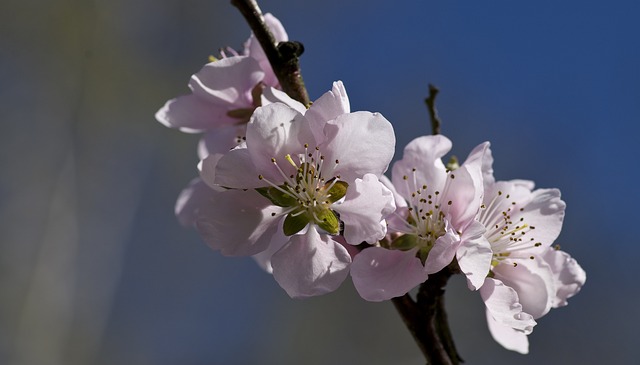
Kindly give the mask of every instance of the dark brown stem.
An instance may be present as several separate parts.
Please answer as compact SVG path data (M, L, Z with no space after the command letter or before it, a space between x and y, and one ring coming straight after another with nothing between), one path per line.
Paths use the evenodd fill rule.
M231 0L231 4L239 10L249 25L265 53L277 77L284 92L307 107L311 105L302 77L298 60L304 49L302 44L294 41L282 42L276 45L276 40L266 24L262 13L256 1L254 0Z
M421 285L415 302L408 294L392 299L395 306L425 357L429 365L459 365L462 361L456 350L447 321L447 317L444 305L444 288L453 271L448 267L435 274L430 275L428 280Z
M435 107L435 100L439 90L438 88L431 84L429 84L429 96L425 100L428 110L431 122L432 130L432 134L436 135L441 133L441 122L438 115L437 111Z

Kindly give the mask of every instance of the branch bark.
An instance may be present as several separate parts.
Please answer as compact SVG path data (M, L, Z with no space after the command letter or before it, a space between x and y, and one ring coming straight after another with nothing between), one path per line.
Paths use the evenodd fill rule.
M428 110L431 122L432 130L432 135L437 135L441 133L441 122L438 115L435 105L435 100L439 90L438 88L431 84L429 84L429 96L425 100Z
M281 42L277 45L275 39L265 22L264 17L256 1L254 0L231 0L231 4L239 10L249 25L264 51L277 77L284 92L294 99L300 102L308 108L311 103L305 86L302 77L299 65L299 56L303 53L304 49L303 45L299 42L293 41Z

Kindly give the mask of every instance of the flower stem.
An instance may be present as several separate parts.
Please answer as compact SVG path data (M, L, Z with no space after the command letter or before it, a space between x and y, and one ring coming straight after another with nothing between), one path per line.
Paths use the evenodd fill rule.
M421 285L415 302L408 293L401 297L393 298L392 301L425 357L428 365L458 365L463 361L457 352L450 331L444 304L444 288L449 278L454 272L448 267L435 274L430 275L428 280Z
M307 107L309 107L311 103L303 81L299 65L299 57L305 49L301 43L293 41L281 42L277 45L275 38L269 29L265 22L264 17L256 1L257 0L231 0L231 4L239 10L249 25L265 53L277 77L284 92Z
M428 110L431 122L432 130L432 135L437 135L441 133L441 122L438 115L437 111L435 107L435 100L439 90L438 88L431 84L429 84L429 96L425 100Z

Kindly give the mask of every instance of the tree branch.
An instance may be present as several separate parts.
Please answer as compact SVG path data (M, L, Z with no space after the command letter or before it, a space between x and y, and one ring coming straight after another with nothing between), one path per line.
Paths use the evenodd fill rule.
M436 135L441 133L441 122L438 115L437 111L435 107L435 100L439 90L438 88L431 84L429 84L429 96L425 100L428 110L431 122L432 130L432 134Z
M254 0L231 0L231 4L239 10L249 25L265 53L277 77L284 92L307 107L311 105L302 77L298 60L299 56L303 53L304 49L303 45L299 42L292 41L276 43L275 39L265 22L264 17L256 1Z
M448 324L446 312L444 306L444 288L453 271L448 267L435 274L430 275L428 280L421 285L415 302L407 293L401 297L393 298L392 301L425 357L429 365L459 365L462 361L455 348Z

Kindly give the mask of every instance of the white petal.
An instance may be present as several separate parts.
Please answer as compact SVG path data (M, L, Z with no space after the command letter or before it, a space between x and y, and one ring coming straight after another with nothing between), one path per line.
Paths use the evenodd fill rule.
M348 275L351 258L346 249L327 235L320 235L314 225L310 225L306 233L292 236L286 245L272 256L271 261L274 277L283 289L293 298L303 298L325 294L336 290Z
M408 206L406 201L397 191L390 180L383 174L379 179L382 184L392 192L396 208L395 212L393 213L385 219L387 223L388 230L391 232L405 232L407 228L406 218L403 218L408 216Z
M522 306L524 311L532 315L534 319L538 319L547 313L551 309L555 296L555 286L550 267L540 258L529 260L531 259L510 260L505 260L492 269L496 278L501 281L506 285L512 288L518 293L519 301ZM513 266L514 261L518 266Z
M486 312L488 327L494 340L508 350L514 351L523 354L528 354L529 350L529 345L527 335L508 326L503 325L497 322L492 316L488 310Z
M463 233L460 246L457 250L456 255L459 266L462 272L466 277L468 286L470 290L476 290L483 285L485 279L490 269L493 253L491 246L487 239L483 235L485 229L483 225L476 221L471 224Z
M483 186L479 161L474 164L466 164L457 169L449 174L440 198L441 211L447 215L450 222L455 230L461 231L474 221L482 203L483 191Z
M383 219L393 212L395 208L392 192L382 184L374 174L367 174L361 179L357 179L348 187L344 202L332 206L340 215L340 219L345 223L344 232L344 237L349 244L357 245L363 242L374 243L383 238L386 233L386 224Z
M490 147L490 142L485 142L480 144L473 149L465 161L464 164L470 163L476 159L480 159L482 161L480 162L483 178L484 186L490 186L495 183L495 179L493 175L493 161L494 161Z
M412 289L426 280L428 276L421 262L416 256L416 249L407 251L391 250L380 247L371 247L363 250L354 257L351 272L352 279L356 289L362 298L369 301L381 301L404 295Z
M340 175L342 179L350 183L357 178L361 178L365 173L372 173L379 177L385 172L393 156L395 147L395 137L392 125L380 113L360 112L339 115L335 120L328 122L325 127L326 144L319 146L324 154L328 163L339 162L334 171L334 175Z
M548 248L547 252L544 254L543 258L550 267L555 281L556 293L553 303L553 307L567 306L567 299L578 293L586 280L586 274L577 261L565 252L552 248Z
M482 298L487 308L488 314L500 324L519 331L525 334L531 334L536 323L532 316L524 311L519 301L518 295L514 289L506 285L499 280L491 278L486 278L484 283L479 291Z
M400 194L408 199L417 187L413 185L413 177L415 173L416 184L420 186L424 184L428 185L429 191L441 191L442 193L446 179L446 169L441 159L452 147L451 141L447 138L441 135L425 136L419 137L410 142L404 149L403 158L395 163L392 169L392 180L394 185ZM407 181L403 178L407 175Z
M247 256L254 255L267 249L274 234L278 227L277 222L282 208L274 206L265 198L253 190L244 191L238 190L226 190L215 195L215 199L209 199L199 208L196 227L207 244L215 250L220 250L223 255L230 256ZM271 213L276 213L275 217Z

